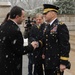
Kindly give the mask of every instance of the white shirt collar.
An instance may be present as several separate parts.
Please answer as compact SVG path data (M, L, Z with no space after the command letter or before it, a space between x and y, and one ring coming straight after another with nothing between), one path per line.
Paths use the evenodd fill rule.
M52 23L58 18L56 18L50 22L50 25L54 24Z

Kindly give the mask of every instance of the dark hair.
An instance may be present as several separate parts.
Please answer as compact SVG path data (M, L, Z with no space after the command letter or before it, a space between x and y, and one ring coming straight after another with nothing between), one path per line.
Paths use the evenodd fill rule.
M10 16L10 12L8 12L3 22L1 23L3 24L7 21Z
M24 9L18 6L14 6L10 11L10 18L13 19L18 15L19 16L23 15L22 14L22 10L24 10Z

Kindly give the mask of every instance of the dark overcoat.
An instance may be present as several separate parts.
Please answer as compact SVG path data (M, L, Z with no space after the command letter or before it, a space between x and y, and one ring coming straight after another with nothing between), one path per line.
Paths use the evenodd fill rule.
M48 69L59 69L59 65L62 64L66 65L67 67L68 63L69 53L70 49L69 36L69 32L66 25L63 23L58 21L58 19L56 19L51 26L50 23L47 28L43 39L40 43L40 47L41 46L43 42L44 50L43 48L43 52L45 55L45 68Z
M31 45L24 47L23 46L23 39L22 34L19 27L17 26L19 25L15 25L17 24L12 21L10 20L5 23L6 24L1 25L0 32L0 75L22 75L22 55L28 53L28 52L32 52L33 48Z
M41 40L43 37L45 27L45 23L41 24L39 28L37 25L32 26L29 37L30 42L32 40L40 41L38 40ZM42 52L43 48L38 48L33 52L34 62L34 63L38 63L38 64L41 63L42 63ZM41 62L39 62L39 61L40 61Z

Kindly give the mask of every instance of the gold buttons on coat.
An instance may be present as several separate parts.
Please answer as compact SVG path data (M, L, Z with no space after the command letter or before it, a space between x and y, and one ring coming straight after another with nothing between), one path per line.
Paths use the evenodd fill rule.
M46 47L48 45L46 42Z
M48 41L48 39L45 40Z
M48 35L45 36L48 37Z
M48 48L45 49L48 50Z

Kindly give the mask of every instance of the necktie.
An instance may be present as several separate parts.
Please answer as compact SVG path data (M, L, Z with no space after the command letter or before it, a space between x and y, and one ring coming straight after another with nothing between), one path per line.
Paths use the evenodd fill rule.
M40 28L40 25L37 25L38 29Z

